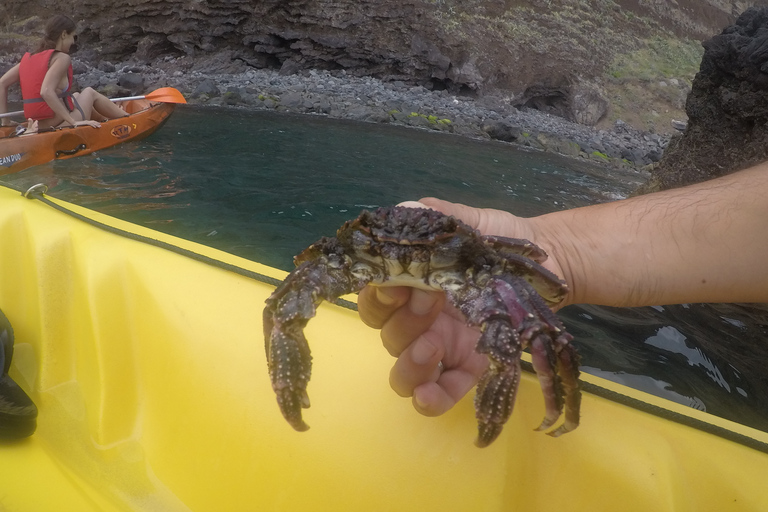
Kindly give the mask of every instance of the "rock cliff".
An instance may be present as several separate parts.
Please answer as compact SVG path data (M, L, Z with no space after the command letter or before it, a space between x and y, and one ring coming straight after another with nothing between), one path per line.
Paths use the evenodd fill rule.
M687 128L683 135L672 140L659 164L652 172L652 178L643 191L650 191L672 188L707 180L745 168L768 159L768 8L750 8L740 16L735 24L724 29L722 33L704 42L705 51L700 70L693 82L692 90L687 100L686 109L689 119Z
M7 19L22 19L33 13L43 17L55 12L71 13L80 22L83 45L93 63L105 59L115 63L130 60L161 67L170 57L184 72L192 69L209 73L238 72L249 67L278 69L287 74L310 68L344 72L356 76L370 76L468 95L500 94L512 103L537 108L583 124L593 125L606 115L610 102L601 86L602 77L617 55L636 50L650 37L669 37L703 40L734 21L736 13L759 2L720 0L506 0L320 0L85 0L76 3L53 0L5 0L0 12Z

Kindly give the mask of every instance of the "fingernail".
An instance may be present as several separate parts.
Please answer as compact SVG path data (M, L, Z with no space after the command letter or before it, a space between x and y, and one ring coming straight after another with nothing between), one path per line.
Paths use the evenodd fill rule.
M413 348L411 355L412 361L418 365L424 365L430 362L434 357L437 351L435 347L431 343L427 342L422 339L422 340L417 341Z
M409 306L412 313L419 316L425 315L431 311L437 300L437 298L434 294L418 289L414 289L411 295Z
M425 209L428 207L422 203L418 201L403 201L396 206L399 206L413 208L421 208Z
M427 404L421 400L417 394L415 394L413 398L416 405L418 409L422 410L426 410Z
M381 305L388 306L394 304L396 301L396 299L390 295L388 291L385 291L385 289L377 286L376 291L376 298Z

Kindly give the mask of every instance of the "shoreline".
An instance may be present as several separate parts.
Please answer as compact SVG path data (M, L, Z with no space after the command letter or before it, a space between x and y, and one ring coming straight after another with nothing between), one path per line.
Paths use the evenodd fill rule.
M74 57L75 78L80 88L92 87L109 97L140 95L160 87L174 87L180 90L190 104L232 107L246 110L287 112L299 114L317 114L339 119L388 124L445 132L476 139L495 140L542 151L555 153L608 168L619 168L636 172L646 179L650 176L649 168L660 159L671 137L638 130L620 120L609 130L580 125L538 110L512 106L508 98L497 96L474 97L450 94L447 90L432 90L398 81L387 82L374 78L348 75L343 71L298 70L291 74L271 70L254 68L238 73L215 74L183 70L188 67L185 58L168 58L152 66L125 64L117 67L103 60L95 68ZM16 99L11 90L10 101Z

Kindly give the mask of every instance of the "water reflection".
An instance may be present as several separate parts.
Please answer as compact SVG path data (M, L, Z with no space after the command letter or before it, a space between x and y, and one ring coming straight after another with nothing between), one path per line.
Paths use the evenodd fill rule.
M768 353L766 323L768 308L764 305L714 304L691 304L630 309L589 306L574 306L564 309L561 314L565 324L574 335L584 361L584 371L720 416L733 418L745 424L764 430L768 430Z

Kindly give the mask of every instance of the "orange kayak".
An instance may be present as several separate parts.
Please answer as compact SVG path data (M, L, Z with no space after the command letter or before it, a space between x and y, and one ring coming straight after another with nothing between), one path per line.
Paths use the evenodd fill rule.
M16 136L14 127L0 127L0 175L14 173L30 167L59 159L65 159L89 154L121 143L146 137L162 126L170 116L175 106L172 102L151 104L148 100L132 100L122 104L123 108L131 114L127 117L102 122L100 128L85 126L60 128L35 134Z

